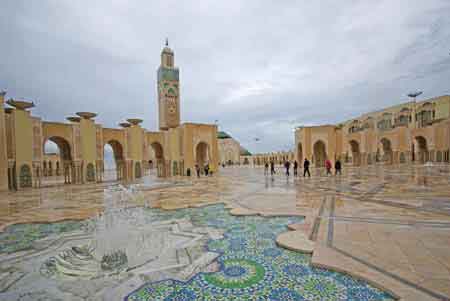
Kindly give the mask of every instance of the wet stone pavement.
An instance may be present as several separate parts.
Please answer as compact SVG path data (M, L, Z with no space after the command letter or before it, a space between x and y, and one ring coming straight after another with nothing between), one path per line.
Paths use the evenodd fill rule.
M0 193L0 278L0 300L115 300L289 300L450 300L450 169L448 165L422 166L398 166L373 166L362 168L345 168L342 176L326 177L323 170L313 170L312 178L286 177L280 168L275 176L264 176L262 168L228 167L212 178L180 178L157 180L152 173L133 185L142 197L132 200L134 206L149 206L155 209L146 209L153 222L164 220L171 223L173 240L187 245L174 253L158 263L158 269L124 272L92 281L55 277L43 280L39 271L40 263L57 251L51 247L63 237L74 243L76 235L89 235L87 220L103 210L104 188L118 184L113 182L88 185L58 185L13 193ZM20 266L21 255L33 262L36 266L29 269ZM40 285L24 288L31 280ZM171 269L168 263L179 265ZM82 287L90 283L88 290ZM68 242L65 247L73 246Z

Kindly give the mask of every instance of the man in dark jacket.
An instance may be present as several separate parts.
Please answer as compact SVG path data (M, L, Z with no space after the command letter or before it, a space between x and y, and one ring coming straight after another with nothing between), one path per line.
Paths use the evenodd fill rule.
M305 177L307 173L309 178L310 177L311 177L309 169L310 162L309 161L306 157L303 164L304 172L304 177Z
M270 163L271 171L271 175L274 175L275 174L275 170L274 163L272 160Z
M197 172L197 177L200 178L200 168L198 164L196 164L195 166L196 174Z
M338 160L340 159L336 160L335 165L335 174L336 176L339 172L339 175L341 175L341 170L342 168L340 160Z
M286 171L286 175L289 176L290 164L290 162L288 161L286 161L285 164Z
M297 176L298 167L298 163L295 159L293 166L294 172L294 176Z

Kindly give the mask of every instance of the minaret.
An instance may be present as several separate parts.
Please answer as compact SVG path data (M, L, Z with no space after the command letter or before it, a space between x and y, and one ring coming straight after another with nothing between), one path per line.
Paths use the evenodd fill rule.
M174 67L174 54L168 45L168 40L166 39L165 47L163 49L161 53L161 64L158 70L158 96L159 118L159 126L160 130L166 130L180 126L180 116L179 93L179 72L178 68Z

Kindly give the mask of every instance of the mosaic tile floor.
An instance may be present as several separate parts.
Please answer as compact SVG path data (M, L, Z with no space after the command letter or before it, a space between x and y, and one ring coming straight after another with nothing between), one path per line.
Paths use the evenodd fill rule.
M197 227L211 227L224 230L223 239L209 239L204 246L206 251L218 253L218 270L214 272L201 272L185 282L170 279L147 283L126 296L125 300L262 300L393 300L389 295L361 281L356 280L346 275L310 266L311 256L279 248L275 243L275 239L278 234L287 231L287 225L302 222L302 217L269 217L252 216L238 217L230 215L223 205L211 205L207 207L183 209L169 211L154 209L147 209L148 218L154 222L158 221L188 219ZM89 221L66 221L57 223L12 225L0 234L0 256L33 249L33 243L45 237L66 234L88 228ZM38 293L29 292L29 296L37 297ZM51 297L46 294L44 298Z
M316 268L310 266L310 256L276 247L275 238L278 234L286 231L288 224L301 222L301 218L295 217L274 217L270 218L255 216L237 217L230 215L220 204L197 209L181 209L174 212L165 212L159 211L160 218L177 218L189 216L195 225L225 228L225 238L218 240L210 240L206 246L208 250L222 254L218 260L220 268L218 272L198 274L187 282L168 280L147 284L128 295L126 300L130 301L145 300L279 300L287 301L292 300L394 300L388 295L362 281L356 280L346 275Z

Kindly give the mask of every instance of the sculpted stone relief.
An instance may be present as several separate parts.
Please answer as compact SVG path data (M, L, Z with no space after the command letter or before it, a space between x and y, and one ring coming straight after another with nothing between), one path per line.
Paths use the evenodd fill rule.
M33 120L33 160L37 161L41 159L41 147L42 135L42 131L41 124L39 120Z

